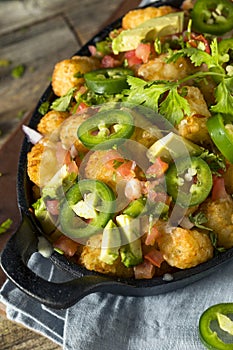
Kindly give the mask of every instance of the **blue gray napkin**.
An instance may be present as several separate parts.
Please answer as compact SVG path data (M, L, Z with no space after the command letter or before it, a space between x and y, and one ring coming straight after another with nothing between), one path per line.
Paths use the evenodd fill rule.
M27 296L7 280L0 291L0 301L5 303L8 318L24 325L29 328L34 330L49 338L62 346L64 350L150 350L154 349L163 350L199 350L204 349L198 337L198 322L203 310L214 304L233 301L233 282L232 278L233 262L230 262L208 277L186 287L167 294L141 298L116 296L102 293L97 293L89 295L67 310L52 310ZM31 269L46 279L56 282L62 282L69 280L71 276L52 265L50 260L43 258L39 253L35 253L30 260ZM154 0L142 0L141 7L150 3Z
M233 302L233 297L232 293L233 287L232 273L233 267L233 262L229 262L208 277L186 287L170 293L143 298L115 296L104 293L97 293L87 296L72 307L66 310L52 310L31 299L13 285L10 281L6 281L0 292L0 301L6 304L8 318L24 325L39 332L62 346L64 350L149 350L153 349L166 350L199 350L204 349L198 337L198 321L203 311L211 305L223 302ZM30 260L30 268L38 274L49 280L56 282L64 282L72 277L51 264L50 260L43 258L39 253L35 253Z

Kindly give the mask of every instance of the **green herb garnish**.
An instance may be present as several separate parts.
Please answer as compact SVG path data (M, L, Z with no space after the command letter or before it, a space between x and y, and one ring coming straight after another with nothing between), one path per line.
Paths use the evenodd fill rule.
M7 219L3 222L1 223L0 228L0 234L7 232L11 226L13 222L12 219L9 218Z
M48 101L44 101L46 102L43 102L40 106L38 110L40 114L44 115L48 112L49 108L49 104L50 105Z
M54 101L51 106L51 109L58 111L62 111L62 112L66 111L69 107L73 97L74 91L78 88L74 87L70 89L69 89L67 93L63 96L62 96Z
M12 69L11 74L12 77L17 79L18 78L22 77L25 71L25 66L23 65L20 65L16 66L16 67Z

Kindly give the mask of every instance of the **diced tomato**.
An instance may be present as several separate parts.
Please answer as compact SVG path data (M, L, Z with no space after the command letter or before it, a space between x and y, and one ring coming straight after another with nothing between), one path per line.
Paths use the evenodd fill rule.
M48 210L50 214L54 215L58 215L59 213L59 201L55 199L53 200L47 200L46 203L47 210Z
M153 225L149 232L148 233L145 241L145 245L154 245L157 239L157 238L161 236L161 234L156 226L157 225Z
M220 199L225 199L229 197L228 193L226 191L225 186L225 182L223 177L213 176L213 181L212 196L212 200L214 201Z
M125 53L125 57L128 63L128 66L131 67L137 65L142 64L142 59L137 57L136 54L136 50L130 50Z
M126 160L128 161L124 161L124 163L120 165L120 166L116 168L116 173L125 179L129 179L128 180L134 177L135 175L134 169L133 171L134 166L133 162L130 160Z
M136 49L135 52L135 56L140 59L141 59L143 63L147 63L150 55L151 50L151 46L148 42L147 44L145 43L140 43Z
M76 111L77 113L84 110L84 109L88 108L88 105L86 103L82 102L78 105L78 107Z
M164 261L163 255L160 251L156 249L153 249L145 255L144 258L148 260L155 266L160 267L162 262Z
M144 259L143 263L140 264L134 267L134 271L135 279L151 279L154 275L155 271L155 267L149 260L145 259Z
M152 165L147 169L146 174L149 175L153 176L157 178L157 177L161 177L167 170L169 166L167 162L162 161L160 157L158 157Z
M79 172L78 166L77 165L75 161L71 161L68 165L68 171L69 173L73 173L78 174Z
M198 42L202 42L203 43L205 48L205 53L206 51L209 55L211 52L210 46L208 41L202 34L198 35L197 35L193 33L191 33L191 39L188 40L188 42L192 47L197 48L198 46Z
M80 244L79 243L72 240L68 237L64 236L66 235L61 235L53 244L54 248L57 248L63 251L64 253L65 254L69 256L73 256L77 251Z

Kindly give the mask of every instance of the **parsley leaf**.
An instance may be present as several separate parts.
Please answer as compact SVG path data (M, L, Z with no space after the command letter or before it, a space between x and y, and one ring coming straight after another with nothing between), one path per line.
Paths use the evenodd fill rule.
M63 112L67 110L70 105L70 103L73 97L73 94L76 89L76 87L72 87L74 88L69 89L67 93L63 96L62 96L54 101L51 106L51 109L58 111L63 111Z
M5 233L11 226L13 222L12 219L8 218L8 219L1 223L0 226L0 234Z
M184 115L185 114L189 114L190 112L190 108L187 100L178 93L177 88L178 87L173 87L169 92L167 96L160 106L160 113L166 117L173 125L179 124L179 122L183 119Z

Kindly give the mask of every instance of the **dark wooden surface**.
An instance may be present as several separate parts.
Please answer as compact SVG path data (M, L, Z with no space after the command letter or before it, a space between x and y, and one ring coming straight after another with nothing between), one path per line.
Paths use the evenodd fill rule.
M16 200L16 178L18 157L23 135L21 128L22 123L26 123L39 98L47 86L51 76L54 64L58 61L71 56L88 40L104 26L141 2L137 0L65 0L55 0L51 1L41 0L24 0L18 1L6 0L0 2L0 223L9 218L13 219L13 224L7 233L0 235L0 251L2 250L6 242L16 229L20 221L19 213ZM56 350L61 348L46 338L19 325L6 319L4 305L0 305L0 350L7 350L40 350ZM12 70L19 65L24 65L24 74L19 78L12 78ZM4 274L0 270L0 287L5 279Z

